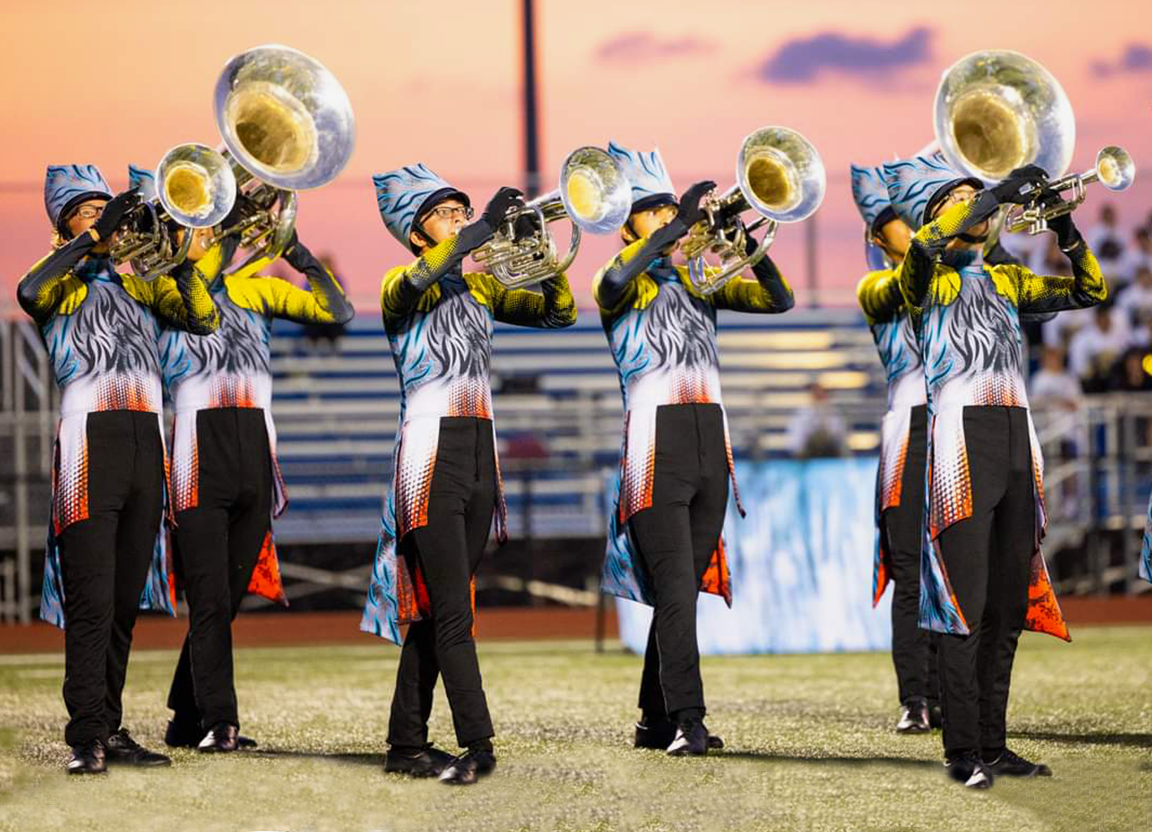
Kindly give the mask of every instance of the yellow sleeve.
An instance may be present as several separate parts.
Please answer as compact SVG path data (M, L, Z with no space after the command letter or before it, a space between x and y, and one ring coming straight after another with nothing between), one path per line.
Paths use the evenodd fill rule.
M545 328L564 328L576 323L576 307L565 273L540 282L540 292L526 289L508 289L493 276L486 273L470 273L464 276L471 293L490 307L496 320L516 325Z
M121 275L121 282L128 294L149 308L166 323L197 335L210 334L218 328L220 321L219 311L199 270L194 268L175 278L164 275L147 282L133 275L127 274Z
M897 316L904 305L904 299L900 289L898 270L886 269L870 272L857 285L857 299L868 323L871 324L890 321Z
M1068 255L1073 269L1073 277L1039 275L1022 266L998 266L992 268L993 278L998 289L1014 302L1021 313L1039 314L1095 306L1108 298L1108 290L1103 273L1094 255L1082 240Z
M602 314L614 314L634 304L641 288L638 280L639 274L635 275L630 274L635 270L634 261L648 242L647 238L643 238L626 246L603 268L594 276L592 289L594 298Z

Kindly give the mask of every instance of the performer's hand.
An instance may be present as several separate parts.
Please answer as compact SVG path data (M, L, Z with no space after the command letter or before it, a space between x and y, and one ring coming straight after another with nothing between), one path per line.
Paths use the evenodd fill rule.
M1038 190L1044 188L1048 182L1048 175L1043 169L1035 165L1028 165L1012 171L1002 182L991 189L998 202L1002 204L1015 204L1024 205L1035 199Z
M700 204L705 196L716 188L716 182L706 180L693 184L684 192L679 201L677 217L686 227L690 228L705 218L705 213Z
M517 189L509 187L502 187L492 197L485 208L481 218L494 230L500 227L510 210L515 207L522 207L524 203L522 192Z
M1075 246L1082 236L1075 225L1072 214L1068 213L1048 220L1047 225L1056 235L1059 247L1063 250L1067 250ZM1045 204L1049 206L1065 202L1058 194L1054 194L1052 199L1045 199Z
M140 203L140 196L137 188L132 188L119 194L106 203L102 213L92 227L101 241L107 241L117 230L126 214Z

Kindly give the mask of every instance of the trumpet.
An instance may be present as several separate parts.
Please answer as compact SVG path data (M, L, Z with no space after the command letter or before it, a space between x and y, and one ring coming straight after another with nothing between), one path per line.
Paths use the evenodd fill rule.
M559 188L508 212L492 239L472 252L472 260L482 265L507 288L515 288L534 284L565 271L576 258L582 231L601 234L618 230L628 218L631 206L631 188L627 177L619 163L601 148L585 146L571 152L560 167ZM568 252L559 258L555 241L548 229L549 224L566 218L570 220L572 229ZM532 230L518 232L518 225L522 229L526 218Z
M936 93L933 118L937 140L946 159L964 174L988 182L1002 181L1014 169L1033 163L1048 172L1050 182L1036 190L1035 198L1028 204L1010 209L1005 226L1010 231L1028 230L1032 235L1046 229L1048 220L1071 212L1085 200L1085 186L1098 181L1110 190L1121 191L1133 183L1136 168L1130 155L1120 147L1110 145L1099 152L1094 169L1084 174L1064 176L1070 165L1075 142L1075 121L1070 102L1058 81L1042 65L1023 55L1012 51L989 50L970 54L945 71ZM1051 193L1072 190L1070 200L1052 203Z
M136 275L146 281L169 272L185 260L193 235L186 232L178 243L170 223L176 223L188 230L216 226L230 212L236 197L236 182L228 163L220 153L204 145L187 142L171 148L158 163L155 174L157 185L155 196L144 200L125 217L110 248L110 258L118 265L129 261Z
M714 294L733 278L762 259L773 242L779 223L801 222L815 212L823 201L826 184L826 174L821 158L813 145L799 132L783 127L763 127L744 138L737 157L736 172L737 183L724 194L709 194L702 204L706 217L691 228L680 248L688 259L690 283L703 295ZM747 253L747 236L762 227L766 228L761 241L751 254ZM760 218L746 227L740 220L740 214L751 209L760 214ZM710 267L704 258L708 252L720 257L720 267Z
M354 115L346 93L332 73L311 57L285 46L269 45L248 50L230 59L217 79L214 95L214 115L224 142L223 156L230 165L242 200L236 221L222 231L221 236L238 235L239 245L254 252L236 271L260 257L277 258L291 239L297 213L297 191L317 188L335 179L350 158L355 139Z

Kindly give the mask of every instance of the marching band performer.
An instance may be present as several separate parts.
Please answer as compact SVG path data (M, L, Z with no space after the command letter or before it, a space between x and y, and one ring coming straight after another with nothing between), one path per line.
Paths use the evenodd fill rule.
M700 202L716 183L696 182L678 200L658 150L638 153L610 142L608 151L622 164L632 184L632 214L620 232L624 247L595 278L593 292L618 370L626 414L618 495L610 520L603 591L654 606L639 695L642 717L636 728L635 747L666 749L669 755L701 755L723 743L708 735L696 633L697 592L720 594L731 603L729 576L721 539L733 466L725 413L721 401L716 330L717 309L779 314L793 307L792 291L768 256L753 268L755 280L734 279L708 297L693 289L686 267L672 265L670 257L690 228L705 217Z
M991 218L1002 204L1028 202L1021 191L1047 185L1047 174L1033 166L1017 169L1003 182L987 190L979 180L964 177L939 157L919 157L883 166L892 206L916 233L899 273L899 286L909 306L921 315L920 342L928 388L929 420L924 546L921 568L921 626L942 633L939 644L946 769L952 777L972 788L990 788L994 777L1050 775L1050 769L1017 756L1006 746L1006 714L1013 660L1021 628L1069 637L1053 591L1039 545L1046 528L1042 460L1030 417L1021 366L1020 315L1087 307L1103 302L1108 292L1097 262L1068 214L1049 223L1072 266L1073 277L1039 276L1020 266L986 266L981 255Z
M298 322L346 323L355 314L337 280L294 235L282 258L309 280L308 292L282 279L257 274L271 262L263 257L233 274L224 273L239 242L235 234L216 240L220 227L196 229L182 271L194 272L205 282L220 312L220 326L211 336L191 337L179 328L165 325L158 339L163 380L175 415L172 447L171 490L175 567L189 606L190 622L166 703L173 712L164 740L171 747L194 747L203 752L229 752L255 742L239 736L238 708L234 682L231 625L246 594L251 592L285 604L272 532L272 518L285 510L288 498L276 459L276 434L271 412L272 380L269 343L273 321L278 318ZM146 195L155 191L153 172L130 165L130 177Z
M896 727L898 733L922 733L939 724L939 688L935 651L928 633L919 628L920 562L927 421L925 380L915 325L899 290L898 273L911 239L911 230L892 208L881 168L852 165L851 172L853 198L865 224L870 250L881 253L889 267L869 272L857 287L858 300L871 330L887 377L888 408L882 422L876 500L876 515L879 532L874 564L873 603L878 604L890 580L895 585L891 608L893 661L897 677L901 715Z
M564 273L543 281L540 292L507 289L490 274L463 272L463 258L490 239L510 210L523 204L519 191L501 187L475 222L469 197L420 163L373 177L380 213L390 234L418 258L388 271L382 282L381 303L384 324L401 384L401 416L395 450L393 481L382 516L382 528L361 629L400 643L399 624L410 622L404 639L391 709L385 770L421 777L437 776L446 784L471 784L494 769L493 730L475 651L472 580L488 538L495 508L498 539L505 540L505 510L494 436L489 373L493 320L532 327L568 327L576 321L576 308ZM437 676L442 676L458 744L467 751L456 759L428 743L427 725Z
M161 531L166 500L166 460L161 425L161 377L156 343L159 321L202 335L217 328L220 316L202 280L190 273L148 281L116 272L107 252L119 225L140 200L134 189L114 196L94 165L61 165L48 167L44 202L55 233L56 250L31 268L18 284L18 301L39 327L62 394L53 473L52 514L47 549L41 617L65 628L65 675L63 694L70 718L64 735L73 752L66 771L76 774L104 772L108 761L147 766L169 765L170 759L139 746L122 725L122 693L138 607L174 610L167 551Z

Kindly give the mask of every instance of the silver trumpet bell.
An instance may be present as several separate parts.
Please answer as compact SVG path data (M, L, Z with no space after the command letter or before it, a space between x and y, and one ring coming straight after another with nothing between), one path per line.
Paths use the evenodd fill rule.
M243 200L238 220L223 233L239 235L240 246L254 251L243 266L260 257L277 258L291 238L296 216L296 191L320 187L335 178L349 161L355 141L355 121L349 98L335 76L316 60L287 46L267 45L245 51L229 60L217 81L214 96L214 114L225 145L224 157L231 163Z
M713 294L731 280L761 260L774 240L778 224L800 222L813 214L823 201L826 185L825 167L815 147L799 132L784 127L770 126L755 131L744 139L736 160L736 185L722 195L710 194L702 203L707 218L692 227L680 247L688 261L690 283L703 295ZM757 248L750 255L746 249L747 235L762 227L766 230ZM750 208L760 214L760 218L746 228L738 217ZM710 266L706 260L708 252L720 258L720 266Z
M598 234L612 233L620 228L628 218L631 206L631 186L620 164L605 151L597 147L585 146L571 152L560 167L559 188L509 212L491 240L473 251L472 260L485 267L504 287L515 288L534 284L565 271L574 260L578 251L582 231ZM549 224L566 218L571 221L572 231L568 251L562 259L558 256L555 240L548 230ZM518 221L525 217L532 219L530 233L517 233Z
M228 162L220 153L202 144L186 143L171 148L160 160L155 169L156 193L145 198L124 220L109 253L115 264L130 262L135 274L145 281L170 271L185 260L192 241L192 229L209 228L220 223L231 210L236 199L236 181ZM173 221L186 229L181 240L175 240L168 221Z
M1001 182L1013 169L1033 163L1049 173L1049 185L1037 190L1036 199L1028 205L1011 209L1004 226L1010 231L1026 230L1034 234L1047 229L1047 220L1070 212L1085 200L1084 186L1098 180L1111 190L1122 190L1133 182L1135 167L1129 154L1119 147L1107 147L1098 154L1096 169L1085 174L1064 177L1072 158L1075 142L1075 121L1071 105L1059 82L1042 65L1019 53L1000 49L971 53L945 71L936 94L933 118L937 141L946 159L961 172L987 182ZM1052 191L1074 191L1068 201L1049 205Z

